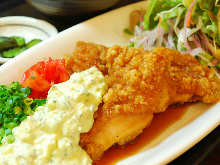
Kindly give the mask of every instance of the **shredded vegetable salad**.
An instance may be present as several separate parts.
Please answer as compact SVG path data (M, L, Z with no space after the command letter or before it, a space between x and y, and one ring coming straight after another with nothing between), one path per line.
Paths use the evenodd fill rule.
M136 47L141 47L147 50L157 47L165 47L178 50L183 53L188 53L195 57L199 60L201 64L206 65L213 68L216 72L217 76L220 78L219 72L220 66L220 2L216 0L154 0L149 0L147 11L144 16L140 16L140 20L135 27L134 31L134 35L130 41L130 45Z

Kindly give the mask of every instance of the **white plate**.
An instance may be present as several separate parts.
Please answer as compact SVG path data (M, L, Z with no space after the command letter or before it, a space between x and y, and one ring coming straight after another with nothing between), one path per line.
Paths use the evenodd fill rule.
M54 37L28 50L0 67L0 84L3 84L21 80L23 72L29 67L40 60L45 60L49 57L60 58L65 54L72 53L75 44L78 40L89 41L98 43L110 46L116 44L127 44L130 37L123 33L123 29L129 25L129 13L135 9L146 7L146 2L140 2L135 4L115 10L75 26L58 34ZM190 148L197 143L220 124L220 104L211 106L200 103L190 107L181 119L176 122L143 148L140 153L121 161L117 163L120 165L128 165L165 164L171 161Z
M38 39L45 40L52 36L56 35L58 32L56 28L52 25L47 22L46 21L33 18L24 16L9 16L7 17L1 17L0 20L0 36L8 36L6 37L15 36L21 36L25 38L26 42L28 42L33 39ZM0 57L0 63L4 63L12 59L10 58L4 58Z

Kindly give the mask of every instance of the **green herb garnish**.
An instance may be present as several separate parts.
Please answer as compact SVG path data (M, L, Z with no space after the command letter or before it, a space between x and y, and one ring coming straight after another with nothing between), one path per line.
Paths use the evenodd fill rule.
M31 93L31 89L29 88L22 88L20 84L18 82L14 82L9 85L10 86L4 85L0 85L0 145L3 139L5 136L8 143L12 143L14 140L14 138L12 134L12 130L22 122L28 116L32 114L38 106L40 106L46 103L46 99L36 99L28 98L28 97Z

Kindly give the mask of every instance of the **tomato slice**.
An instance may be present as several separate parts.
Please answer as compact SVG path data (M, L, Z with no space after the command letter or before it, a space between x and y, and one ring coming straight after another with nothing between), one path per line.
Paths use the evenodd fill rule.
M54 60L50 58L49 59L49 60L45 62L45 61L38 62L38 63L32 66L27 70L25 72L23 76L22 85L24 87L30 87L32 90L32 94L28 97L37 98L46 98L47 96L48 91L53 84L55 84L63 82L69 79L70 76L66 68L65 67L65 60L62 59Z

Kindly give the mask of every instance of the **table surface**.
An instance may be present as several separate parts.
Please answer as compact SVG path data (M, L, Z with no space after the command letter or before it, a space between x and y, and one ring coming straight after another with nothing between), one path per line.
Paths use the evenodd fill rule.
M131 3L139 1L137 0L125 0L121 1L113 7L109 9L87 15L70 17L54 17L45 15L39 12L31 7L23 0L1 0L0 7L0 17L7 16L29 16L45 20L56 26L59 32L60 31L64 30L76 24L84 21L95 16L108 11L122 6ZM170 165L220 165L220 126L219 126L199 143L185 153L181 156L169 164Z

